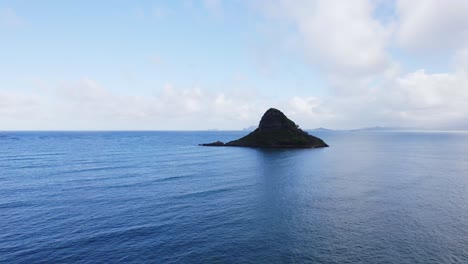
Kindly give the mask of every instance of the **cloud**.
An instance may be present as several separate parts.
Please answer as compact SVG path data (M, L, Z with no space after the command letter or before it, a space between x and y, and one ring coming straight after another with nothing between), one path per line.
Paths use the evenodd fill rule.
M310 96L290 98L284 106L288 113L302 121L306 127L321 126L331 126L336 128L383 125L437 128L456 128L468 115L468 86L468 30L465 26L468 22L468 4L464 1L450 0L446 1L434 0L409 1L397 0L394 5L378 0L339 1L307 0L296 1L276 0L265 0L259 8L269 21L271 26L288 25L296 35L298 53L312 65L310 70L319 69L325 78L331 95L322 97ZM388 50L399 52L401 47L409 51L418 52L448 50L449 55L453 56L456 70L452 72L430 73L423 68L410 72L404 72L405 61L399 61ZM284 33L276 39L283 41Z
M301 0L296 1L276 0L264 1L262 9L267 16L286 21L297 32L301 47L303 52L314 66L321 68L328 74L352 76L374 74L383 71L390 63L386 50L387 41L390 35L388 29L373 17L374 5L369 1L364 0L350 1L328 0L315 0L311 1Z
M292 96L262 100L260 96L256 96L222 92L209 92L199 87L178 88L169 83L149 94L143 95L129 92L121 93L106 87L91 79L84 78L80 80L56 84L50 89L40 89L25 91L0 90L0 120L3 125L2 129L21 129L25 128L44 129L204 129L212 128L237 129L257 124L264 111L270 107L276 107L282 110L303 128L325 127L336 128L352 128L378 125L452 129L465 128L460 124L465 124L468 111L468 71L461 67L454 73L430 73L420 70L387 80L383 83L363 93L317 97L311 96Z
M468 111L468 75L466 71L461 70L454 73L428 73L424 70L417 71L405 74L394 79L389 79L376 87L370 88L363 93L358 93L347 95L338 95L321 98L294 98L290 102L290 108L291 114L295 114L302 119L304 124L309 127L322 126L329 126L335 128L352 128L370 126L391 126L436 129L461 129L460 124L465 124Z
M418 52L443 52L449 50L457 49L465 45L468 38L468 5L468 1L452 0L398 0L397 5L398 23L397 40L400 46L408 50Z
M227 88L251 82L220 83L218 92L202 86L180 87L168 82L164 87L156 87L152 93L134 94L130 91L120 92L95 80L85 78L53 85L44 95L35 90L25 91L0 90L0 121L9 120L10 124L27 123L33 120L40 120L49 127L60 129L64 123L73 128L98 129L202 129L211 128L236 129L255 124L268 107L279 107L302 127L354 128L364 126L402 126L436 128L458 128L467 123L468 109L468 38L468 2L455 0L395 0L394 5L382 0L362 0L350 1L328 0L264 0L258 4L264 22L256 37L246 41L259 41L251 56L263 75L252 81L260 86L265 79L274 77L283 82L289 80L281 70L293 63L292 55L301 62L305 60L310 64L310 71L319 71L329 90L324 96L317 96L312 88L308 91L301 91L302 96L286 90L288 85L278 95L274 92L264 95L246 92L246 87ZM437 72L430 71L432 65L420 65L417 70L407 70L404 64L411 60L415 52L430 55L434 53L446 53L454 59L446 70ZM2 25L19 25L21 20L12 9L0 9L0 20ZM223 13L222 1L203 1L204 6L213 14L220 17ZM151 60L154 64L160 65L168 63L165 59L155 55ZM159 17L165 13L155 9L152 15ZM151 14L141 11L143 16ZM282 64L287 57L287 64Z
M17 14L14 9L10 8L0 8L0 25L2 25L8 27L19 27L24 25L24 19L22 18L18 15Z
M423 69L418 71L408 74L396 80L396 87L394 92L387 93L386 97L383 93L381 98L386 98L387 104L393 104L392 106L397 109L404 123L414 123L421 126L438 127L450 126L454 127L459 123L465 120L468 112L468 106L466 103L468 100L468 76L462 71L454 73L438 73L432 74L426 73Z
M0 116L10 118L26 118L31 117L36 115L41 106L41 98L37 95L29 94L31 93L20 92L9 90L0 90Z
M286 107L287 113L298 122L303 124L304 126L306 123L309 128L313 127L317 127L326 122L331 120L335 117L326 104L324 104L324 100L322 98L312 97L303 97L295 96L288 100Z
M18 125L18 122L11 123L13 119L23 120L25 124L33 119L42 121L37 129L179 129L198 129L215 128L234 129L243 127L247 124L256 123L258 117L266 106L261 106L257 100L233 94L229 95L221 92L207 92L198 87L178 88L169 83L159 89L155 90L153 94L139 95L128 93L119 93L103 86L94 80L85 78L80 80L56 84L53 88L42 90L31 90L23 93L4 90L0 90L0 119L4 125L8 123Z

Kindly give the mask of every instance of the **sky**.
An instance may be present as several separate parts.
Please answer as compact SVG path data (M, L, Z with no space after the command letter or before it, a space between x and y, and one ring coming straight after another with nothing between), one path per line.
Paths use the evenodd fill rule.
M216 129L235 130L257 125L263 113L270 107L278 108L303 128L322 127L340 129L380 126L451 130L468 130L468 14L468 0L250 0L98 1L52 1L0 0L0 130L193 130Z

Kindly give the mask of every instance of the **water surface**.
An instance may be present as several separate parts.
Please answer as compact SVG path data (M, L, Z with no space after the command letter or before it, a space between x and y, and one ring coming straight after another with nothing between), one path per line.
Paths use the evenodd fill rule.
M1 132L0 137L0 263L121 263L136 262L169 263L304 263L468 263L468 134L464 133L364 132L316 133L332 147L323 149L285 150L269 150L228 147L200 147L196 144L219 140L228 141L242 136L246 132Z

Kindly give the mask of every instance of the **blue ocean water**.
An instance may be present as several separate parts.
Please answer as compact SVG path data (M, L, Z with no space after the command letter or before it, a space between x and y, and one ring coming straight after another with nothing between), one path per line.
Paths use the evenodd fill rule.
M228 141L242 136L246 132L1 132L0 137L0 262L7 263L307 263L468 263L468 133L362 132L326 132L316 133L332 147L324 149L274 150L228 147L200 147L196 144L221 140Z

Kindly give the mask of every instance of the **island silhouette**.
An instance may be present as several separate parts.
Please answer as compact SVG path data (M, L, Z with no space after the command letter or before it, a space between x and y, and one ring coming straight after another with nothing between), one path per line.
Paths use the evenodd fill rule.
M247 147L276 148L317 148L328 147L328 145L320 138L310 135L303 130L279 110L274 108L269 108L265 113L261 119L258 127L252 132L242 138L225 143L218 141L211 143L200 144L200 146L224 146Z

